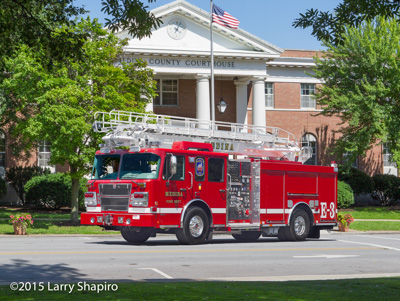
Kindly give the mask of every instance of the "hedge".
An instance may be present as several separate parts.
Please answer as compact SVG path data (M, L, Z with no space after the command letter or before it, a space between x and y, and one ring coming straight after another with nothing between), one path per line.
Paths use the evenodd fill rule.
M393 175L384 174L380 174L372 177L374 182L375 188L371 195L375 199L379 201L381 205L386 206L394 205L400 198L400 178Z
M26 196L26 205L37 208L50 209L58 209L62 207L69 207L71 203L71 192L72 194L71 186L72 182L69 174L61 173L55 173L32 178L25 186ZM80 207L83 207L84 198L84 194L87 190L86 187L87 179L80 179L79 200Z
M339 209L346 208L351 206L354 205L354 194L352 189L350 185L342 181L338 181L338 192L337 205Z
M339 166L338 180L345 182L350 185L352 189L355 194L368 194L374 192L374 180L370 176L356 168L352 167Z
M4 197L7 193L7 189L5 180L0 177L0 198Z

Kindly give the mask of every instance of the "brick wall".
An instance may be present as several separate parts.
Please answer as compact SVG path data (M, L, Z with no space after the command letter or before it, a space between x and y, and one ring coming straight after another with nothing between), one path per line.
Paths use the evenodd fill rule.
M215 116L217 121L232 122L236 122L236 87L234 84L233 80L217 80L216 78L214 87L215 107ZM156 106L154 108L154 113L159 114L185 117L196 118L196 93L197 83L196 79L179 79L179 105L177 106L166 107ZM219 102L222 96L227 105L227 108L223 115L219 112L216 106Z

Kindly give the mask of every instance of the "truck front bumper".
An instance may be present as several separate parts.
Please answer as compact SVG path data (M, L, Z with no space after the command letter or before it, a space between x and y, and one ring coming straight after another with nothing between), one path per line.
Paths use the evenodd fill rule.
M81 213L81 225L111 226L121 226L144 227L157 227L157 222L155 214L135 214L124 212L90 212Z

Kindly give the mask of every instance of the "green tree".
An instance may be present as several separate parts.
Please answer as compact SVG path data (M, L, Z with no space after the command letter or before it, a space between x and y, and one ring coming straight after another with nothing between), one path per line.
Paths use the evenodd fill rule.
M101 140L101 135L92 132L93 114L97 111L108 111L115 109L143 112L147 103L154 95L155 83L152 79L153 73L142 60L132 64L118 64L118 58L122 51L122 47L126 43L102 28L100 24L87 18L79 23L72 29L74 32L87 34L90 38L83 43L84 57L80 60L69 59L62 62L54 62L50 72L47 66L49 61L45 51L33 51L29 46L23 45L14 57L5 60L7 75L0 86L3 91L4 99L0 101L0 112L3 116L2 124L8 124L10 135L16 139L14 150L32 150L40 139L51 142L51 164L65 164L69 166L72 179L72 221L78 221L78 202L79 178L88 173L96 149ZM54 34L62 33L71 28L59 28Z
M400 106L400 70L399 58L400 48L400 25L395 19L385 19L380 16L377 20L364 22L356 28L347 26L342 36L343 44L324 43L328 50L323 52L323 58L316 58L315 77L325 82L317 91L316 95L317 101L323 108L322 115L329 116L338 115L341 120L339 131L343 136L335 142L335 152L339 154L351 153L352 157L347 161L352 162L358 156L363 156L372 145L387 141L390 145L394 161L400 166Z
M14 54L22 44L37 50L45 51L47 56L52 60L58 61L73 58L79 58L83 55L82 47L87 37L87 32L73 31L74 17L87 13L86 9L74 5L75 0L0 0L0 70L3 70L4 59ZM110 16L105 25L112 31L121 30L128 30L129 34L139 38L150 36L152 28L160 25L161 21L152 14L140 0L101 0L102 10ZM54 35L55 31L61 27L70 28ZM150 3L156 0L146 0Z
M400 16L400 1L396 0L343 0L343 3L341 3L335 8L333 13L326 11L320 11L317 9L308 9L305 14L301 13L299 18L295 19L292 25L296 28L307 28L312 27L312 35L321 41L328 41L335 44L342 43L342 34L345 33L345 25L358 26L364 21L373 19L378 16L391 17L398 19Z

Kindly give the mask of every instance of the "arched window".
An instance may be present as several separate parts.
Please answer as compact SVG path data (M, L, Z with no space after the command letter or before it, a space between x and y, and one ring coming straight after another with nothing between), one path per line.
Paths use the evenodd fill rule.
M305 134L302 138L302 147L310 147L312 150L312 155L309 159L304 162L304 164L311 165L316 165L317 163L317 141L316 137L312 134Z
M0 131L0 177L4 177L5 173L6 161L6 142L5 135L4 133Z

